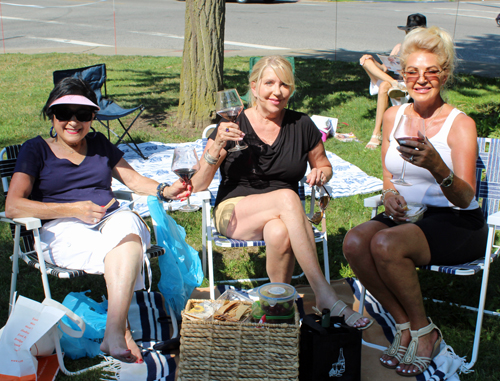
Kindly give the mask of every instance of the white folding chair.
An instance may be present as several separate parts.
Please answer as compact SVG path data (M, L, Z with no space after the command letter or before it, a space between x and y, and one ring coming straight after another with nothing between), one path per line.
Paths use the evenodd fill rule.
M483 271L481 288L478 307L459 305L456 306L477 312L476 326L472 351L471 361L465 364L466 368L471 369L477 360L482 323L484 314L500 317L500 313L484 309L487 291L490 264L499 256L500 246L494 244L495 233L500 225L500 214L499 210L500 200L500 194L498 190L500 186L500 139L478 138L479 155L476 164L476 196L488 224L488 238L485 256L469 263L450 266L431 265L418 267L421 269L461 276L469 276ZM372 218L376 216L378 207L382 205L379 194L365 199L364 206L372 209ZM363 313L366 290L363 285L361 292L359 312ZM432 299L437 303L443 301Z
M259 246L265 246L264 240L256 241L250 241L230 239L220 234L216 229L212 219L211 210L215 201L215 195L212 195L210 191L196 192L197 196L202 199L202 257L204 273L207 274L207 252L208 254L208 275L210 290L210 298L214 300L214 284L215 286L213 263L213 252L212 245L229 248ZM319 230L312 224L316 243L323 243L324 271L326 280L330 283L328 248L326 226L326 216L324 213L322 221L322 230ZM270 279L265 277L263 278L256 278L229 280L218 281L220 283L231 283L258 282ZM300 181L299 188L299 196L305 209L306 205L305 191L304 189L305 183L305 177ZM217 126L214 124L208 126L203 132L204 145L208 139L209 132ZM313 186L310 203L310 210L314 212L315 192ZM295 279L302 277L304 273L291 277Z

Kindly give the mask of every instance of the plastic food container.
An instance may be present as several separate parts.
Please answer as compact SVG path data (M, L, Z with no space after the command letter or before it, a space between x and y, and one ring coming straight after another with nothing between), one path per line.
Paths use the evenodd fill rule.
M258 292L260 304L262 310L266 316L289 316L294 310L294 305L297 293L294 287L285 283L269 283L259 287Z
M273 316L265 314L261 306L259 301L255 301L252 306L252 315L253 321L257 323L261 321L262 317L265 315L265 322L268 323L280 324L284 323L293 324L295 315L295 308L293 308L291 313L287 315L283 316Z
M408 203L407 205L409 210L406 213L406 218L408 218L408 222L414 223L418 221L423 217L424 213L427 209L426 205L415 203Z

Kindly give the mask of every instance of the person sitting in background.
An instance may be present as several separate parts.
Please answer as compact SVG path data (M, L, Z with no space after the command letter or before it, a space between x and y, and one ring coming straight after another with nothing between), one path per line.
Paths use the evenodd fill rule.
M243 111L234 123L223 119L210 136L201 161L201 168L192 178L193 192L207 189L219 167L222 177L215 204L214 217L217 230L227 237L244 240L266 240L266 269L271 282L290 283L296 259L303 270L316 296L316 305L319 310L330 308L332 315L343 315L349 325L361 329L366 328L373 322L349 308L338 297L323 275L318 260L314 235L298 194L298 183L303 177L309 164L311 169L307 179L309 186L321 186L329 181L332 175L331 164L327 158L319 130L308 116L285 108L295 88L295 82L291 66L286 58L279 56L269 56L261 59L255 64L249 79L251 92L250 108ZM244 139L249 148L241 151L229 152L235 143Z
M397 331L393 342L380 359L381 364L404 376L415 376L424 372L440 350L441 332L426 315L416 267L430 264L451 265L472 261L484 255L487 237L487 225L475 197L477 145L476 125L472 119L443 100L441 90L453 74L455 54L451 35L437 27L415 29L406 36L401 49L402 70L407 89L414 102L389 108L384 115L382 149L383 183L382 202L386 211L350 230L344 239L343 252L352 269L361 282L395 319ZM395 128L403 115L424 118L426 138L421 141L407 140L400 146L394 137ZM422 219L414 223L408 223L405 214L408 203L424 204L428 207ZM405 179L411 186L394 185L390 179L401 177L403 161L407 161Z
M399 105L407 100L407 92L404 86L404 82L399 81L388 74L388 69L383 63L379 63L374 59L372 55L366 54L360 58L360 64L370 77L370 95L374 95L378 94L376 111L375 126L370 140L367 144L365 148L371 149L375 149L380 145L382 137L381 130L384 112L389 107L389 97L393 105ZM407 33L417 27L426 27L426 17L421 14L412 14L408 16L406 26L398 26L398 29L403 30ZM397 44L390 53L390 56L398 56L402 44Z
M140 217L127 207L107 218L108 214L120 208L116 201L107 209L102 205L106 205L114 198L111 188L112 176L140 195L157 195L162 199L182 199L190 194L189 186L179 180L170 187L138 174L123 158L123 153L106 139L104 135L93 130L91 124L98 110L96 95L87 82L74 78L65 78L54 87L42 111L44 117L48 117L52 124L49 138L36 137L25 142L20 150L6 200L5 213L8 218L33 217L43 219L40 237L45 260L60 267L84 270L92 274L104 274L108 295L108 310L105 334L100 350L119 360L126 362L142 362L141 353L127 327L127 316L134 290L144 288L144 279L141 272L146 249L150 244L150 235L148 227ZM94 226L102 221L102 226Z

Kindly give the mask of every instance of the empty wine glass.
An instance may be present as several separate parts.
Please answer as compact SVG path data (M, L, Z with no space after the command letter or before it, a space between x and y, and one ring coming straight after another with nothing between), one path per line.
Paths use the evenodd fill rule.
M216 110L217 114L229 121L235 123L236 118L239 116L244 107L240 97L236 89L228 89L216 93ZM232 152L243 150L249 147L245 142L240 143L237 140L234 147L227 151Z
M414 117L406 115L402 115L394 133L394 137L398 142L401 146L405 146L402 142L408 141L412 141L423 142L425 139L425 120L419 117ZM412 184L404 180L405 175L405 171L407 162L404 159L403 164L401 177L398 179L391 179L391 182L397 185L408 186ZM405 147L411 148L415 148L410 146Z
M195 173L200 169L200 164L195 148L188 146L179 146L175 148L172 163L172 171L183 180L187 183L190 183L190 180ZM187 204L179 208L180 211L189 212L195 211L199 210L199 207L195 205L191 205L188 196L187 200Z

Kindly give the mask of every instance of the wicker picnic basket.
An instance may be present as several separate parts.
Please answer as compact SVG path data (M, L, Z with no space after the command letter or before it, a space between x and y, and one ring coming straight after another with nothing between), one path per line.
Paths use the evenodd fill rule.
M240 323L217 321L194 321L186 318L184 312L191 309L193 302L201 302L207 300L189 300L182 314L182 321L180 345L180 362L178 372L178 381L213 380L255 381L260 380L298 380L300 327L299 322L299 314L296 305L294 324L248 323Z

